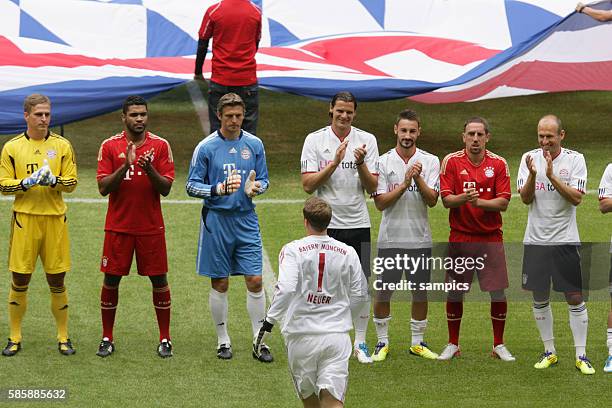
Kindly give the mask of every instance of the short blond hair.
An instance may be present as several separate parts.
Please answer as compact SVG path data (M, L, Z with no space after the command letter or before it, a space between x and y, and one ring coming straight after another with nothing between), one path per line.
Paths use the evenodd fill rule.
M221 116L223 109L227 106L241 106L243 109L243 111L246 111L246 107L244 102L238 94L234 93L227 93L220 98L217 107L217 113Z
M304 217L314 229L320 232L326 230L331 220L332 214L332 208L326 201L318 197L313 196L306 200L304 204L303 213Z
M50 100L47 96L40 94L32 94L28 96L27 96L24 101L24 112L29 113L32 111L32 108L39 104L51 104Z

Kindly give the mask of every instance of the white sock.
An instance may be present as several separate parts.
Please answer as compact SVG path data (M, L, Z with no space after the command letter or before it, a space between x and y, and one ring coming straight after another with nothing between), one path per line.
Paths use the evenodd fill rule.
M368 301L364 303L357 317L355 317L353 321L355 332L354 346L356 347L360 344L366 342L366 335L367 327L369 322L370 304L372 302Z
M612 328L609 327L607 330L607 345L610 357L611 355L612 357Z
M568 305L569 313L569 323L573 336L576 352L576 358L585 355L586 351L586 345L588 326L588 311L585 303L582 302L578 305Z
M388 345L389 344L388 329L389 322L391 319L391 315L383 318L378 318L374 317L373 320L376 329L378 341L384 343Z
M413 346L418 345L424 341L424 334L428 323L427 319L419 321L420 320L411 319L410 325L411 329L412 337L411 345Z
M266 300L264 295L264 291L263 289L258 292L253 292L247 291L246 304L247 309L249 316L251 320L252 329L254 338L258 333L265 318L266 312Z
M217 334L218 340L217 348L222 344L230 345L231 343L227 330L228 310L228 299L227 292L223 293L219 292L212 288L210 289L209 296L209 306Z
M533 313L540 336L544 344L545 351L555 354L556 350L554 345L553 324L553 316L549 301L539 302L533 302Z

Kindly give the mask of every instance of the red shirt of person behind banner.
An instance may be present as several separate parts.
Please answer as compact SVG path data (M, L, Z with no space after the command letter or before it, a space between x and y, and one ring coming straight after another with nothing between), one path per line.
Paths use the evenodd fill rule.
M257 84L255 55L261 35L262 20L261 11L249 0L224 0L209 7L204 15L199 32L199 38L206 40L213 39L212 48L212 72L211 81L226 86L243 86Z
M510 200L511 196L509 170L505 159L487 150L483 162L475 166L469 159L465 149L446 156L442 162L440 176L440 193L442 197L462 194L467 188L475 188L479 194L479 198L488 200L499 197L503 197ZM467 203L449 210L449 220L451 233L458 232L463 234L482 235L497 234L501 237L502 220L501 213L497 211L486 211Z
M137 235L151 235L165 232L160 200L160 195L155 189L146 173L141 167L134 163L126 173L118 189L110 193L105 226L105 231L111 231ZM113 173L124 164L128 140L123 132L103 141L98 156L97 178L98 180ZM162 176L174 181L174 166L172 154L169 144L166 140L146 131L144 142L136 150L136 158L148 151L154 149L152 165Z

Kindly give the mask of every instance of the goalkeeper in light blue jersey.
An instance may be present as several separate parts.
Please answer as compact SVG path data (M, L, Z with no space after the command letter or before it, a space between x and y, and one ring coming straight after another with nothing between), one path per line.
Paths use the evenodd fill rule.
M228 304L227 293L230 275L243 275L247 288L247 308L251 321L254 337L257 333L265 316L266 307L264 293L262 289L262 246L257 215L252 198L265 192L269 185L264 146L260 139L241 129L245 110L244 102L237 94L229 93L221 98L216 109L221 124L221 128L202 140L195 149L190 166L186 188L188 196L204 198L201 221L196 266L198 274L211 278L212 289L209 293L209 304L218 337L217 358L232 359L231 343L227 328ZM273 358L267 345L260 354L252 356L261 362L271 362Z

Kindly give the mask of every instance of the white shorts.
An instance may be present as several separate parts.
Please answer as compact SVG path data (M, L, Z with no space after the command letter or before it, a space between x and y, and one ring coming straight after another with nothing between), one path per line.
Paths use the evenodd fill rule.
M329 334L297 335L287 335L286 342L289 368L297 394L301 399L305 399L316 393L318 398L321 390L325 389L335 398L340 401L344 401L348 380L348 371L349 361L352 351L352 346L349 333L331 333Z

